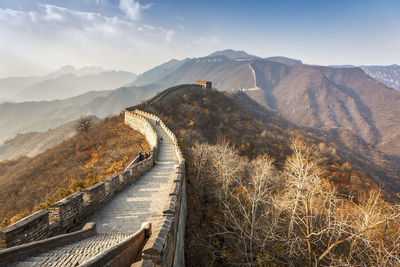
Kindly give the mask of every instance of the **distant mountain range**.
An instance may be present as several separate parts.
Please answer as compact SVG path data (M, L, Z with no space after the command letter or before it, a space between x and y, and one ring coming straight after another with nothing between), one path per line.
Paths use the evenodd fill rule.
M219 90L237 90L241 89L259 103L266 107L279 113L288 120L300 126L328 131L332 138L338 138L350 149L366 154L369 150L369 146L395 157L400 156L400 93L367 74L365 67L341 66L330 66L326 67L307 65L298 60L282 57L263 58L248 54L243 51L225 50L216 52L204 57L169 61L140 75L126 86L115 90L91 92L68 99L44 102L6 103L0 104L0 141L13 137L19 132L42 131L77 118L83 114L90 114L101 117L120 112L124 107L133 105L161 90L170 86L183 83L192 83L198 79L206 79L213 82L213 86Z
M189 59L168 62L139 76L133 84L144 80L148 83L156 84L163 88L176 84L193 82L197 79L206 79L212 81L214 87L220 90L233 90L242 89L260 104L279 112L287 119L301 126L340 131L343 141L355 139L344 136L355 134L365 142L391 155L400 155L400 92L390 88L365 73L362 68L350 66L336 66L328 67L305 65L299 61L281 57L262 58L248 54L242 51L225 50L216 52L206 57ZM347 146L355 148L352 143L348 142Z
M56 71L50 73L44 76L32 77L11 77L0 79L0 97L4 100L16 102L25 101L37 101L48 100L63 99L79 95L93 90L97 91L114 89L120 87L129 83L136 79L137 75L129 72L121 71L107 71L100 67L86 67L77 69L72 66L68 65Z
M76 128L77 120L75 120L59 126L53 129L50 129L44 132L32 132L20 134L0 145L0 161L7 159L14 159L23 156L33 157L39 153L44 151L54 146L71 137L76 134ZM93 123L98 121L98 118L92 116L91 120Z
M0 143L12 138L18 133L25 133L35 131L45 131L49 128L53 128L59 125L76 119L83 115L94 115L100 118L106 117L107 115L120 113L126 107L140 102L140 100L148 98L154 94L159 88L155 86L150 86L136 87L132 86L130 87L122 87L118 89L105 91L93 91L71 98L60 100L32 102L10 103L4 103L0 104L0 133Z
M398 65L392 65L388 66L361 66L361 67L367 74L376 79L380 81L386 85L400 91L400 66Z
M400 66L395 64L387 66L385 66L371 65L373 66L360 66L361 69L367 74L373 78L381 82L389 87L393 88L400 91ZM350 65L332 65L329 67L342 68L354 68L358 66Z

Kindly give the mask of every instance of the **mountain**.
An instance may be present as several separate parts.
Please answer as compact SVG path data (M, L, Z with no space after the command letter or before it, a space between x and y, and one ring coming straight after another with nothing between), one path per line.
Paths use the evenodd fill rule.
M16 99L16 97L22 89L41 81L43 79L40 77L8 77L6 78L0 79L0 97L5 101L11 101Z
M18 134L13 138L0 145L0 161L5 160L15 159L21 156L25 156L32 157L54 146L71 137L77 133L75 127L78 121L76 120L70 122L63 124L53 129L50 129L45 132L31 132L23 134ZM98 121L98 118L92 116L90 121L94 122Z
M342 66L328 67L305 65L298 61L279 57L275 58L262 58L253 56L241 51L226 50L217 52L205 57L187 59L179 64L174 62L174 68L169 68L165 75L154 75L155 79L149 79L152 83L164 88L177 84L190 83L198 79L204 79L212 81L215 88L219 90L236 90L241 88L259 103L280 113L288 120L300 126L326 130L339 128L345 141L352 138L344 138L345 133L358 135L365 142L387 154L400 156L400 93L388 87L366 74L360 67ZM233 59L241 56L240 60ZM147 74L153 73L150 69ZM241 58L245 56L249 58Z
M52 79L57 78L63 75L69 74L73 74L77 76L92 75L96 75L100 73L105 71L102 67L92 66L88 67L84 67L77 69L74 66L70 65L66 65L55 71L48 74L43 77L45 79Z
M394 155L400 155L400 105L400 93L388 87L367 75L361 68L337 68L302 65L295 65L290 67L282 66L279 73L277 66L273 67L268 63L256 60L253 64L257 80L257 85L264 93L264 98L254 98L261 103L266 101L269 107L276 109L287 119L301 126L325 129L342 128L350 130L374 146L386 153ZM271 68L275 70L275 74L270 72Z
M247 59L258 58L257 56L251 55L247 53L244 51L238 51L230 49L225 49L227 50L217 51L209 55L209 57L222 56L224 56L230 59Z
M43 76L33 77L11 77L0 79L0 98L9 101L19 102L24 101L35 101L61 99L76 96L94 90L108 90L117 88L132 82L138 75L129 72L119 71L107 71L100 67L85 67L77 69L70 65L67 65L55 71Z
M371 223L359 244L370 238L367 244L376 244L377 248L366 250L363 245L361 254L368 250L374 253L383 244L392 244L393 237L384 233L397 233L399 220L388 224L384 216L396 216L395 208L398 203L398 195L392 194L394 203L385 202L378 192L378 184L382 183L385 189L395 194L400 188L399 179L390 175L386 168L376 166L369 156L361 156L349 150L336 140L329 140L329 134L323 130L305 129L287 121L279 113L259 105L240 90L235 94L213 90L203 90L198 87L187 86L145 107L146 111L158 115L176 135L185 157L187 218L185 237L185 262L187 266L231 266L235 265L290 266L307 266L312 261L302 260L312 252L317 257L333 247L330 258L321 265L332 266L337 258L346 257L352 249L342 236L349 234L351 239L360 233L360 225ZM346 260L346 264L356 258L353 265L369 265L372 257L368 256L362 259L350 255ZM288 246L288 233L294 236L292 246ZM246 255L250 244L257 248ZM396 265L399 258L395 258L390 265ZM293 256L293 248L300 252ZM376 242L380 237L386 237L382 241ZM320 244L310 246L315 240ZM392 251L400 252L396 246ZM343 234L337 235L344 228Z
M237 60L262 59L260 57L246 53L245 51L238 51L230 49L225 49L227 50L217 51L209 55L208 57L220 56L224 56L230 59ZM298 60L280 56L275 56L273 57L268 57L264 59L274 62L281 63L288 65L302 64L301 60Z
M136 77L136 75L128 72L116 71L108 71L106 72L101 72L97 74L90 74L79 76L73 73L64 74L55 78L45 80L34 84L22 90L19 94L19 99L23 99L31 101L49 100L60 99L64 99L72 96L76 96L87 92L95 90L97 91L115 89L133 81Z
M4 103L0 104L0 127L2 130L0 133L0 143L8 139L12 138L18 133L23 133L35 131L46 131L50 128L54 128L62 124L78 118L83 115L93 115L102 118L112 114L118 114L127 106L138 103L154 94L160 88L156 86L151 85L140 87L123 87L115 90L107 91L93 91L75 97L61 100L13 103Z
M367 74L376 79L380 81L389 87L393 88L397 90L400 90L400 66L393 64L395 65L385 66L361 66L361 67Z
M271 57L265 58L266 60L274 62L281 63L287 65L291 65L302 64L302 62L301 60L293 59L285 57L279 56L275 56L277 57Z
M198 79L204 79L212 81L215 88L222 90L229 90L241 88L255 88L254 73L251 64L254 61L264 61L272 64L277 63L286 66L292 66L297 64L301 64L301 61L283 57L272 57L263 59L249 54L243 51L225 50L215 52L205 57L186 59L182 61L171 61L150 70L139 76L133 83L136 86L140 86L146 83L151 84L158 84L162 89L176 84L187 83L191 83ZM144 81L141 77L146 77L145 82Z
M192 83L198 79L204 79L213 81L214 86L220 90L228 90L233 88L246 87L253 87L254 83L253 75L251 70L246 63L248 60L241 61L228 58L225 56L219 55L199 58L187 59L177 64L176 62L173 67L169 67L165 73L167 75L153 75L154 71L158 71L158 69L146 71L143 75L151 76L155 78L147 80L150 83L160 85L161 88L165 88L177 84L188 83ZM137 87L140 76L133 84Z
M138 102L157 91L177 84L192 83L198 79L212 80L214 89L230 91L241 89L260 104L281 114L285 119L302 127L326 131L331 138L341 142L349 149L358 153L374 154L378 165L385 166L388 157L400 157L400 92L390 88L368 75L360 67L340 66L329 67L306 65L297 60L280 57L262 58L250 55L242 51L223 50L204 57L169 61L142 74L129 86L98 95L94 92L88 95L82 95L74 99L81 99L80 104L70 104L70 100L58 102L26 103L19 107L3 103L0 107L5 117L0 116L0 127L5 130L0 134L0 139L9 138L22 131L41 131L76 118L83 114L91 114L102 118L111 112L118 112L123 108ZM21 111L27 107L32 108L33 120L28 120Z
M132 85L139 86L147 85L148 84L152 84L158 81L167 75L175 71L178 67L190 59L186 59L181 61L174 59L155 67L150 70L145 72L137 77L135 81L133 81Z
M329 148L332 160L327 163L332 174L331 178L344 186L343 190L360 190L370 182L383 185L388 192L395 193L400 189L400 171L398 167L400 157L393 157L385 154L367 143L352 131L346 134L345 129L320 129L300 127L294 123L289 121L277 111L260 105L241 91L235 93L201 90L197 88L188 87L164 98L150 106L143 109L160 116L179 137L184 147L192 147L199 143L207 142L213 144L217 143L221 140L229 140L232 145L239 148L240 153L250 158L255 158L261 154L268 154L274 161L278 168L284 168L284 161L290 153L290 143L293 138L300 136L310 144L324 145ZM347 161L352 165L356 173L338 174L346 169L345 165ZM351 143L355 147L350 147L342 142L345 137L347 142Z

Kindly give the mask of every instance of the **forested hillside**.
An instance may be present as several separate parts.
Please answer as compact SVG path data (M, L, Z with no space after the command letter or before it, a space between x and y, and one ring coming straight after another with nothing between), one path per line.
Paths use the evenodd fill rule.
M281 117L275 112L261 107L242 93L233 95L225 93L191 89L170 94L147 109L161 117L178 136L187 161L188 211L185 252L187 266L230 266L234 264L286 265L297 264L303 265L386 264L397 262L399 254L397 240L393 235L399 231L399 209L383 198L391 195L380 191L377 182L381 179L390 177L383 169L351 152L335 141L327 142L326 133L301 129Z

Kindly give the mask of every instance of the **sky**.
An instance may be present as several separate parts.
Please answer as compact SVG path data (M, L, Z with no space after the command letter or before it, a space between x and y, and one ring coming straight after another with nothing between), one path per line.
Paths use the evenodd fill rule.
M236 0L44 0L0 0L0 77L17 76L42 75L68 64L78 67L89 66L101 66L107 69L126 70L139 74L171 59L180 59L205 56L217 50L229 49L242 50L261 57L284 56L299 59L308 64L329 65L383 65L400 64L400 1L396 0Z

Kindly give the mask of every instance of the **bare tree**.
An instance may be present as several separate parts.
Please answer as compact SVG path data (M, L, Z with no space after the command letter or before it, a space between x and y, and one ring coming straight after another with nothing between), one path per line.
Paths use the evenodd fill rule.
M219 205L218 214L214 216L208 239L199 241L215 254L210 258L221 257L231 265L278 265L276 264L319 266L323 265L346 266L360 265L365 266L391 266L400 264L400 208L383 200L380 190L374 190L358 195L356 199L338 194L321 166L323 161L317 147L307 146L299 138L292 141L292 155L287 158L284 171L277 171L274 167L273 160L265 155L251 161L238 155L238 151L224 142L214 145L203 144L193 147L190 151L190 161L193 165L195 176L191 178L198 195L216 200ZM220 253L226 248L231 253Z
M81 117L78 121L75 127L76 131L79 133L87 133L92 125L93 124L92 119L88 116L84 116L86 117Z

